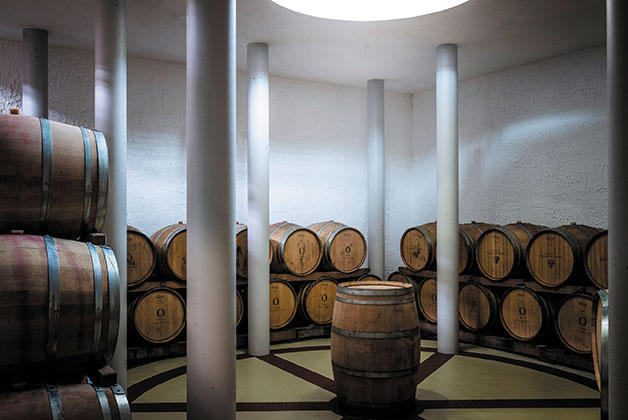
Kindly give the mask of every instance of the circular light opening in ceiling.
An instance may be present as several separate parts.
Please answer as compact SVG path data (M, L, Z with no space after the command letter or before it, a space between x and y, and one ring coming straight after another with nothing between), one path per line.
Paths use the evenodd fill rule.
M415 17L429 14L453 8L470 0L271 0L276 4L299 13L321 18L351 21L378 21L402 19Z

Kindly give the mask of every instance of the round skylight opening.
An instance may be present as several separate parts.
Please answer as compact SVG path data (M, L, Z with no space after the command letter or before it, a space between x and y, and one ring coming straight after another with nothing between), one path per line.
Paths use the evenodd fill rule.
M320 18L350 21L380 21L410 18L434 13L452 8L460 5L470 0L271 0L276 4L296 12Z

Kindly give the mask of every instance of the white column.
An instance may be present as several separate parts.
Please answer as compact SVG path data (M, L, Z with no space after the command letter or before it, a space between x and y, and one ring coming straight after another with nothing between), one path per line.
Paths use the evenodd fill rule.
M235 361L236 341L235 306L236 253L235 234L235 117L236 113L235 32L235 0L187 0L187 89L186 111L187 115L187 332L187 420L236 419Z
M368 164L367 168L368 178L368 263L371 273L385 280L385 263L384 259L385 249L384 200L385 170L384 157L385 150L384 127L384 80L372 79L367 81L367 124L368 146Z
M95 7L95 128L103 133L107 142L109 157L109 179L107 212L103 231L107 234L107 243L113 250L116 256L120 274L120 319L118 341L111 365L118 374L118 381L126 390L127 344L127 238L126 234L127 218L127 197L126 170L127 148L127 75L126 52L126 0L96 0Z
M437 327L438 352L448 354L457 354L459 346L458 336L459 332L458 303L459 298L458 247L459 234L458 209L458 108L457 85L457 46L453 44L442 44L437 47L436 68L436 132L437 154Z
M609 136L608 147L609 159L608 224L609 236L608 251L609 297L609 418L613 420L625 419L628 411L628 348L628 260L628 222L626 218L628 211L628 79L628 59L626 52L628 45L628 2L624 0L607 0L607 59L609 110Z
M269 310L269 204L269 87L268 60L268 45L263 43L248 43L247 48L248 103L248 301L248 353L257 356L269 354L270 331Z
M23 33L22 52L23 68L22 81L23 79L22 98L22 114L30 116L48 118L48 32L42 29L28 28L24 28Z

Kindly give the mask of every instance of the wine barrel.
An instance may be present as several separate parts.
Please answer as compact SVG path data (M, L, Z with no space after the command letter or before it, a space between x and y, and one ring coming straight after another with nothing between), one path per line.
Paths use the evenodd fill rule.
M127 226L127 281L128 287L133 287L140 284L150 277L156 267L157 257L155 247L151 239L139 230L131 226Z
M593 300L590 296L583 294L574 294L568 296L562 300L557 311L554 325L558 336L564 345L571 350L580 354L591 354L592 350L592 344L591 333L592 331L591 322L593 314Z
M242 296L238 290L236 290L236 327L239 325L243 317L244 311L244 304Z
M359 277L356 281L368 281L366 280L375 281L382 281L382 279L375 275L370 273L368 273Z
M313 224L307 227L317 234L322 244L323 250L323 257L321 263L321 269L328 271L338 271L344 273L351 273L359 269L365 261L367 253L367 244L365 239L361 232L356 229L340 223L332 221L327 221Z
M321 278L302 287L299 293L299 312L302 317L311 322L321 325L331 324L332 320L337 284L335 280L329 277L321 277Z
M289 273L299 276L305 276L313 272L318 266L322 258L322 245L317 235L309 229L293 224L284 221L271 225L269 230L271 243L273 248L273 259L271 265L271 271L278 273Z
M418 306L419 290L417 282L411 277L398 271L395 271L388 276L387 281L406 283L412 284L413 288L417 302L417 308Z
M478 239L484 231L497 227L497 225L472 221L471 223L465 224L460 224L460 228L459 233L460 237L459 242L459 274L473 272L477 270L477 265L475 255L475 250Z
M173 224L165 227L154 233L151 237L156 249L158 258L158 266L161 272L166 275L178 280L186 281L187 239L187 225L180 222L177 224Z
M88 384L70 384L66 385L47 385L30 388L17 392L0 392L1 419L22 420L53 420L66 419L70 420L87 419L131 420L132 418L130 406L123 388L119 385L103 388Z
M527 268L532 277L540 284L547 287L557 287L569 281L579 280L583 277L584 252L590 240L600 229L582 225L572 224L551 229L546 229L536 233L527 246L526 257Z
M346 409L365 409L374 414L379 410L391 414L392 410L411 410L414 405L420 359L420 336L419 323L412 285L405 283L372 281L342 283L338 286L335 303L331 334L331 357L336 391L340 404Z
M413 227L406 230L402 236L400 243L400 253L402 260L408 269L417 272L424 270L435 269L436 263L436 222Z
M236 222L236 273L239 277L248 278L248 226ZM269 240L269 266L272 261L273 252L271 244Z
M278 279L270 279L270 291L269 295L270 303L270 329L279 329L284 327L290 323L296 315L297 307L297 296L293 287L286 281Z
M420 282L418 286L418 308L420 312L428 322L437 323L437 282L435 278L426 278Z
M104 136L98 131L33 117L17 115L0 115L0 187L2 194L0 201L0 234L6 234L18 229L31 234L48 234L57 237L74 239L88 233L100 231L104 223L107 205L108 173L108 152Z
M498 306L497 300L495 295L491 290L476 282L468 282L461 285L459 292L459 318L460 322L466 329L476 332L481 331L489 327L495 320L497 316Z
M482 233L478 240L476 248L476 260L479 269L485 277L493 281L499 281L512 276L525 274L525 251L529 242L534 235L547 227L531 224L518 222L515 224L511 224L501 227L497 227L489 229Z
M605 230L600 232L593 236L587 245L585 251L584 266L585 264L585 272L590 281L598 288L605 289L608 287L608 231Z
M0 235L0 272L2 276L0 283L0 318L2 322L0 334L0 384L6 384L81 375L92 368L99 368L111 359L117 340L120 304L119 299L119 271L113 251L108 247L44 236L24 235Z
M151 343L166 343L175 339L183 330L185 326L186 312L186 307L185 302L179 293L173 289L166 287L156 287L149 290L134 300L129 309L129 324L132 330L143 339Z
M609 302L607 290L598 290L594 296L592 310L593 317L592 318L595 331L591 334L592 344L592 350L595 374L600 393L601 403L601 412L603 416L608 416L608 363L609 353L608 342L609 327L608 308Z
M533 291L523 286L518 286L508 290L503 297L500 312L500 316L503 327L510 336L521 341L528 341L541 336L546 330L551 318L551 313L550 308L544 298Z

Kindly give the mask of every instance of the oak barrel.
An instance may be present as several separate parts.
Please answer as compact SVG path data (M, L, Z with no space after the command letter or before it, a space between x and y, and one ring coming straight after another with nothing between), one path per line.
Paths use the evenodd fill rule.
M186 309L185 301L178 292L173 289L166 287L154 287L135 299L129 308L129 324L132 330L143 339L151 343L166 343L172 341L185 329Z
M436 263L436 222L413 227L406 230L402 236L400 242L400 252L401 258L408 269L417 272L423 270L435 269Z
M366 280L375 281L381 281L383 280L376 275L369 273L367 273L357 278L356 281L368 281Z
M503 295L500 311L500 317L503 327L510 336L521 341L528 341L543 335L549 325L551 318L551 310L546 301L542 296L523 286L518 286L510 289Z
M186 281L187 239L187 225L181 222L170 225L163 228L154 233L151 237L156 249L158 258L158 266L161 272L166 275L178 280Z
M563 299L559 305L555 319L554 325L558 336L564 345L571 350L580 354L591 354L592 350L592 341L591 336L592 330L593 304L593 300L591 296L584 294L577 293L568 296Z
M0 115L0 188L2 195L0 202L0 234L6 234L13 230L20 230L32 234L48 234L57 237L74 239L88 233L100 231L104 222L107 204L108 174L108 152L104 136L98 131L33 117L17 115Z
M540 231L546 228L545 226L536 225L518 222L517 223L489 229L482 233L478 240L476 248L476 260L479 269L484 276L493 281L499 281L512 276L525 274L525 253L527 245L533 236Z
M103 388L88 384L69 384L65 385L41 385L16 392L0 392L0 420L58 420L62 419L71 420L91 420L96 419L119 420L131 420L132 418L130 406L123 388L119 385Z
M127 283L129 288L140 284L150 277L154 270L157 262L157 256L155 246L148 236L139 230L131 226L127 226Z
M313 272L318 266L322 258L322 245L316 233L309 229L290 223L284 221L270 226L269 230L269 234L273 250L273 259L271 265L271 271L278 273L289 273L299 276L305 276Z
M244 311L244 304L243 299L241 294L237 289L236 292L236 327L239 325L243 317Z
M418 309L428 322L437 323L437 279L429 277L431 278L426 278L419 283L418 288Z
M117 341L120 303L119 272L113 251L108 247L44 236L24 235L0 235L0 272L2 276L0 283L0 318L2 325L0 332L0 384L65 377L84 373L90 369L101 367L110 360Z
M297 296L293 287L286 281L278 279L270 279L270 286L269 296L270 302L270 329L279 329L284 327L290 323L296 315L297 309Z
M236 273L239 277L248 278L248 226L236 222ZM269 240L269 266L272 261L273 252L271 244Z
M398 271L395 271L388 276L387 281L406 283L412 284L413 288L417 302L417 306L418 308L419 290L418 285L414 278Z
M489 229L497 227L497 225L473 221L470 223L464 224L460 224L459 231L460 238L459 241L459 274L468 273L476 271L477 265L475 255L475 249L479 238L483 232Z
M356 229L340 223L332 221L327 221L309 225L308 228L315 232L320 239L323 249L323 256L320 269L328 271L338 271L344 273L351 273L359 269L365 261L367 254L367 244L365 239L361 232Z
M590 281L596 286L602 289L606 289L608 286L608 231L605 230L598 233L590 239L585 250L585 256L584 260L585 272Z
M330 324L332 321L333 311L337 286L337 282L333 279L329 277L321 277L315 281L305 285L301 289L299 293L299 304L298 309L301 316L311 322L321 325Z
M582 279L584 275L584 252L590 240L600 229L582 225L573 224L550 229L546 229L536 233L527 246L526 255L526 262L528 270L532 277L540 284L547 287L557 287L567 282Z
M363 281L343 283L338 286L335 303L331 334L331 356L336 392L342 406L349 409L353 408L385 411L411 409L414 405L420 359L420 330L412 284L395 282Z
M484 330L494 322L497 316L498 306L497 300L495 294L489 289L477 282L466 282L460 286L459 293L459 319L461 324L467 329L475 332Z
M603 416L608 416L608 379L609 343L608 339L609 329L608 307L609 303L608 294L607 290L602 289L597 291L593 298L592 323L594 327L594 331L591 335L592 343L592 350L594 369L601 400L601 412Z

